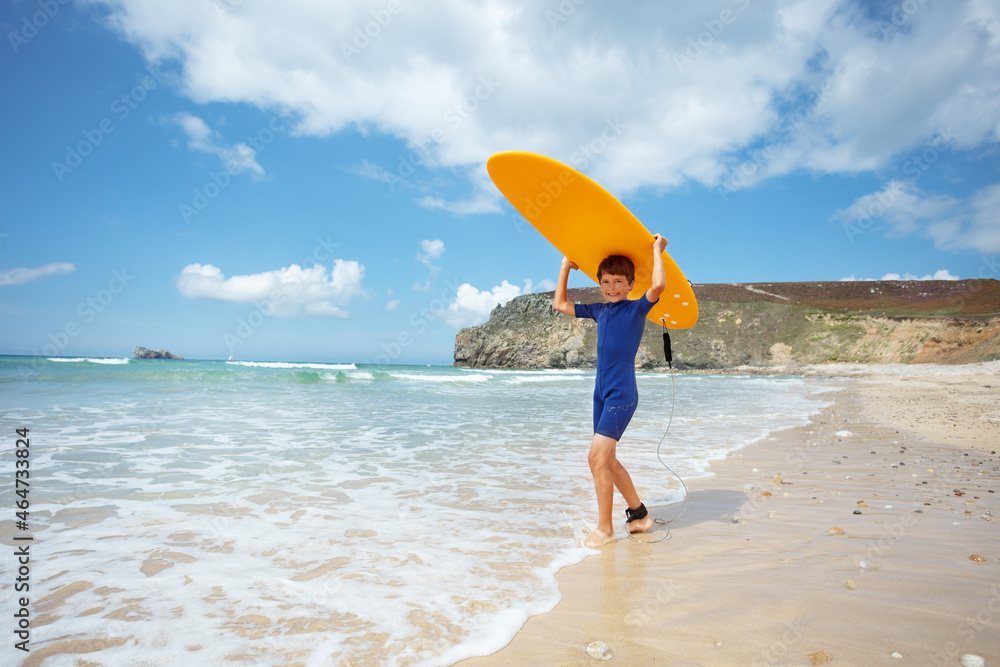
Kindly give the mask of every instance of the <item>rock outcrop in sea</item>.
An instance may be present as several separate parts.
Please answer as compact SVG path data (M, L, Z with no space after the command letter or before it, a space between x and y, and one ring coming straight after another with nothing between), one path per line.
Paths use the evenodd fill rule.
M133 355L135 359L177 359L181 360L185 357L179 355L175 355L168 351L164 350L150 350L141 346L136 346L133 351Z
M671 330L674 368L704 370L754 369L793 372L800 366L830 362L872 363L970 363L1000 359L1000 280L966 280L962 281L896 281L694 285L700 311L699 324L687 330ZM520 296L494 309L484 325L462 329L455 338L454 364L458 366L506 368L594 368L596 364L596 326L593 321L571 318L552 311L552 292ZM648 321L636 359L638 369L666 369L660 326ZM570 290L570 302L587 303L602 300L597 287Z

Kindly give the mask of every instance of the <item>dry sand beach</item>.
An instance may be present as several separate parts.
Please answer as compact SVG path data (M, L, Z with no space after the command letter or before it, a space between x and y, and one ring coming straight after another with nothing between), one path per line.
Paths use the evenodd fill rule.
M459 665L574 665L598 662L584 651L590 642L603 641L612 649L612 664L727 665L959 665L963 654L981 655L988 665L1000 665L1000 480L1000 361L964 366L816 367L806 373L838 376L843 390L829 395L835 402L806 426L785 431L712 464L713 476L690 485L690 505L665 542L649 546L623 538L592 558L558 573L562 601L549 613L532 617L507 647L492 656L464 661ZM677 507L653 509L651 515L671 519Z

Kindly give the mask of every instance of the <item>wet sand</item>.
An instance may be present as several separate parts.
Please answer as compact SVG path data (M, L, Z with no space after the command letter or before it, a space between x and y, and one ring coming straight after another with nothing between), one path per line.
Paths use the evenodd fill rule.
M982 655L988 665L1000 665L1000 485L1000 377L995 363L968 368L967 375L938 374L933 367L835 381L844 391L825 395L836 402L806 426L785 431L712 464L714 476L690 484L690 505L662 544L647 545L624 539L558 574L562 599L553 611L530 618L507 647L491 656L463 661L458 665L576 665L601 662L585 654L588 643L603 640L614 652L610 664L695 666L840 664L845 665L958 665L963 654ZM673 518L678 507L651 509L653 517ZM638 485L649 471L633 471ZM616 514L625 508L616 498Z

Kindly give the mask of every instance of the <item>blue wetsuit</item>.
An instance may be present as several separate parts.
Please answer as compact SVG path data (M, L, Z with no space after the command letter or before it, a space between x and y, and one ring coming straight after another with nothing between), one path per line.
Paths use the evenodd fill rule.
M634 364L644 327L646 316L654 304L643 295L637 300L625 300L613 303L575 304L575 317L595 319L598 329L598 352L593 414L594 432L619 441L637 407L638 399Z

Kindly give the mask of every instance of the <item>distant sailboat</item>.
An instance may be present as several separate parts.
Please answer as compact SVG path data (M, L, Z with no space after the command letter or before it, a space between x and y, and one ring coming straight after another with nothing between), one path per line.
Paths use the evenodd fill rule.
M228 361L233 361L233 355L229 355Z

